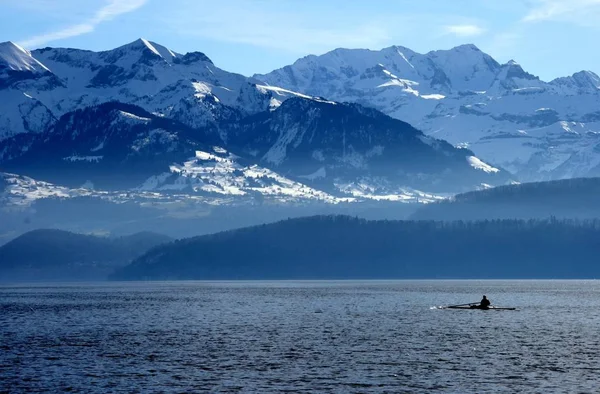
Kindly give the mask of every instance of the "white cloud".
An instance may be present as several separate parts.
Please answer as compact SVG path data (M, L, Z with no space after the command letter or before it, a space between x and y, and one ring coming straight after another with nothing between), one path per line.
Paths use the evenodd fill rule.
M122 14L128 13L134 11L139 8L143 6L148 0L110 0L107 5L100 9L96 14L94 21L98 23L108 20L110 20Z
M148 0L108 0L106 4L95 13L93 17L82 23L69 26L60 30L46 33L28 38L20 43L25 47L36 47L54 41L86 34L94 31L97 25L106 21L112 20L120 15L134 11L143 6Z
M583 25L595 25L597 22L597 17L600 16L600 0L537 0L534 7L530 9L526 16L521 20L524 22L561 21L565 21Z
M461 37L470 37L477 36L483 34L486 30L479 26L471 24L462 24L460 25L453 25L445 26L444 29L447 34L455 35Z

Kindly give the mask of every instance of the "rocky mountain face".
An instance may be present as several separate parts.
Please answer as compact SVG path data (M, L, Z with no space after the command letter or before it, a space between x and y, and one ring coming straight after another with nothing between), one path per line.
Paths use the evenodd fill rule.
M265 165L285 174L291 174L305 182L336 194L344 193L357 197L388 194L401 195L404 191L398 186L410 184L413 188L443 193L467 188L490 181L495 184L507 183L510 178L506 172L481 162L468 149L458 149L443 141L428 137L408 124L389 117L375 110L356 105L294 98L286 101L275 111L268 111L246 118L236 125L230 134L230 141L236 150L256 157Z
M376 51L357 49L337 49L321 56L307 56L290 65L267 74L253 76L266 84L336 101L353 102L379 110L393 117L407 122L431 136L445 140L456 146L467 147L483 160L509 170L521 181L556 179L600 175L600 119L598 110L600 103L600 77L589 71L582 71L570 76L546 82L528 73L516 61L501 64L471 44L447 50L419 54L407 48L395 46Z

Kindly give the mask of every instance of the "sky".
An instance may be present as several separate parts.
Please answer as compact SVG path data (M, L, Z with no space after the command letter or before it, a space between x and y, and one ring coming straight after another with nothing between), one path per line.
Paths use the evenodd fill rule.
M502 63L514 59L527 71L547 81L585 69L600 73L600 52L596 49L600 30L600 0L298 0L0 0L0 42L13 41L29 49L49 46L104 50L114 48L142 37L163 45L177 52L202 51L219 67L246 75L264 73L291 63L308 54L322 54L338 47L379 49L393 45L404 46L421 53L472 43Z

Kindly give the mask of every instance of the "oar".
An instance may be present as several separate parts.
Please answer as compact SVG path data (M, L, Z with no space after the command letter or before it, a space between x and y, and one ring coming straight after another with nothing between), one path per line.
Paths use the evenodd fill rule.
M465 304L455 305L446 306L446 308L451 307L455 307L466 306L475 305L479 304L479 302L475 302L473 303L469 303Z

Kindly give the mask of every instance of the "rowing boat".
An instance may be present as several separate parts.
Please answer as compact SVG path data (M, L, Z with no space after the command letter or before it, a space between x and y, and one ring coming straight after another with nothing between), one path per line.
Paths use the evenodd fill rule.
M496 307L492 306L485 308L484 308L477 306L449 306L442 308L445 309L455 309L476 310L516 310L516 308L510 307Z

